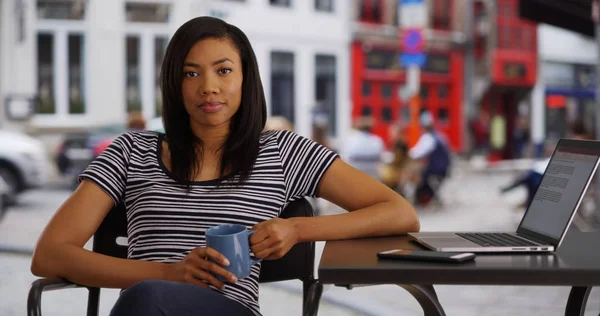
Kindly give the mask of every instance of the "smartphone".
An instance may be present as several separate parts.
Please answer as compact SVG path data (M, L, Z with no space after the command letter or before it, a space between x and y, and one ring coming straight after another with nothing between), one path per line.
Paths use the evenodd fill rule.
M377 253L378 258L384 259L407 260L432 261L435 262L445 262L458 263L470 261L476 257L474 253L443 252L432 251L422 250L410 250L394 249L392 250L384 251Z

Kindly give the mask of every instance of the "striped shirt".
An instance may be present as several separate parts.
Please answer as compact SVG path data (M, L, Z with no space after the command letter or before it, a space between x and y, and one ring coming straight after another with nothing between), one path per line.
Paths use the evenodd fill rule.
M254 224L276 217L289 202L304 197L316 197L319 182L326 171L337 157L335 153L313 141L288 131L270 131L261 133L259 153L247 182L240 186L227 186L232 180L226 180L218 187L215 180L193 182L189 194L184 185L178 184L161 160L162 141L166 135L148 131L132 131L119 136L81 175L79 180L88 179L95 183L111 197L116 205L123 201L126 209L128 240L128 258L132 259L172 263L182 260L193 248L205 246L205 232L208 228L222 224L241 224L251 228ZM260 268L260 263L253 265L250 275L234 284L226 284L224 291L213 289L251 309L256 315L260 315L258 299L258 283Z

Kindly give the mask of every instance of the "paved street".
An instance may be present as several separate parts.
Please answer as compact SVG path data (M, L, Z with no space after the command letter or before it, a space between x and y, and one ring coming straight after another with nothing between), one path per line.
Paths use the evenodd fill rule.
M524 190L500 196L498 188L508 182L513 175L507 172L491 174L471 171L462 168L453 173L453 178L444 186L442 196L443 206L419 210L423 231L440 230L512 230L517 226L522 213L513 208L524 196ZM563 315L569 288L565 287L468 286L435 286L442 304L449 315L473 316L478 315L546 315ZM349 291L344 288L328 287L321 302L320 315L423 315L420 307L410 295L396 286L359 287ZM0 245L30 249L54 211L68 195L68 191L56 188L36 191L26 194L18 207L11 209L0 225ZM22 255L0 254L0 316L24 315L26 310L26 297L29 283L35 278L29 272L30 257ZM261 285L261 307L264 315L301 315L301 283L296 281ZM86 291L79 289L44 293L43 307L44 315L82 315L85 310ZM107 315L118 294L117 290L103 290L101 302L101 315ZM597 316L600 310L600 290L593 290L586 314ZM328 213L337 213L336 208L329 208ZM319 243L319 257L324 243Z

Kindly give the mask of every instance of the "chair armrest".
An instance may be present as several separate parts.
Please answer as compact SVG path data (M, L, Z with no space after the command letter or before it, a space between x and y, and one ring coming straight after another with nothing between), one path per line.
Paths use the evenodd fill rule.
M41 316L41 296L44 291L58 290L62 289L82 287L82 286L71 282L61 278L56 278L50 279L46 278L42 278L36 280L31 284L28 296L27 309L27 316Z
M279 259L275 260L263 260L259 281L260 283L297 279L304 281L310 280L314 280L314 272L315 242L303 242L294 245L286 255ZM289 204L280 214L280 218L307 217L314 216L314 212L310 203L305 199L299 199Z

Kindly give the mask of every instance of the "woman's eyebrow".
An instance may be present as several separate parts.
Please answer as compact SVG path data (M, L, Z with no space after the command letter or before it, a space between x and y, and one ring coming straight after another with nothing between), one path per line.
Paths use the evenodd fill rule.
M222 58L212 62L212 66L226 62L230 62L233 63L233 61L228 58ZM198 64L193 62L187 61L185 62L184 63L184 67L191 67L196 68L200 68L202 67Z
M230 59L225 57L226 58L222 58L217 60L212 63L213 66L221 63L228 62L226 61L233 63Z

